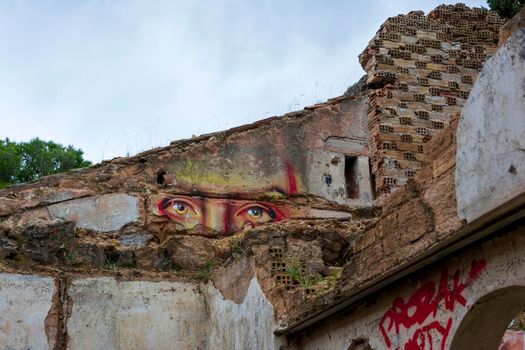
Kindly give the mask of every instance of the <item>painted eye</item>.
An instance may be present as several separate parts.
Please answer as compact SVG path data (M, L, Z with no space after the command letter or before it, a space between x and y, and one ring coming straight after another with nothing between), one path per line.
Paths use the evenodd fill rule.
M178 221L183 220L192 220L196 221L200 217L200 213L198 203L194 203L190 199L182 197L178 197L176 198L169 198L165 199L158 204L159 207L164 214L173 219Z
M261 218L263 214L263 209L259 207L251 207L246 210L246 214L247 213L249 217L256 219Z
M157 207L162 214L178 224L177 227L187 229L193 228L202 222L202 201L197 198L182 196L167 196L160 199L157 203Z
M234 217L235 222L233 223L233 227L246 228L251 228L269 222L278 221L280 217L278 213L271 205L259 203L252 203L244 206L239 209Z
M173 202L172 205L173 208L176 213L180 215L184 215L188 210L188 206L185 204L181 202Z

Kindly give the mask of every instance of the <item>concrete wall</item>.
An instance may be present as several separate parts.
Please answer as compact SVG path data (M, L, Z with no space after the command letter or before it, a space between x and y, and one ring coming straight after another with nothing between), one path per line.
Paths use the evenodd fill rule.
M224 298L219 290L210 283L205 285L188 282L150 281L123 281L110 277L79 278L72 281L67 288L67 306L52 297L56 291L54 278L4 273L0 275L0 311L2 315L0 325L0 348L5 349L53 349L57 339L57 307L69 309L65 329L67 340L64 332L58 334L60 344L66 344L69 349L279 349L280 342L274 337L273 309L264 296L256 278L252 279L242 302L238 303Z

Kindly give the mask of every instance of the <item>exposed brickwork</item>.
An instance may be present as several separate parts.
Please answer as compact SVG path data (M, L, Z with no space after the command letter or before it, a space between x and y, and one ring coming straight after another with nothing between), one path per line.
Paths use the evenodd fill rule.
M427 142L449 124L451 116L460 111L485 60L497 50L498 31L505 21L492 12L477 8L471 9L462 4L440 6L426 16L421 12L415 12L390 18L386 21L360 57L360 62L368 74L367 84L373 89L369 94L369 121L370 137L369 142L372 170L376 176L376 193L390 193L391 189L403 185L419 171L427 160L424 154Z
M393 196L385 196L381 214L369 221L368 225L350 238L350 243L345 255L347 260L343 266L341 278L335 289L329 291L318 298L291 309L288 314L288 323L306 318L329 305L333 305L345 298L356 293L359 289L381 276L386 275L449 238L460 230L466 224L458 219L454 188L456 136L458 122L457 114L451 117L450 124L427 144L424 156L432 160L410 181Z

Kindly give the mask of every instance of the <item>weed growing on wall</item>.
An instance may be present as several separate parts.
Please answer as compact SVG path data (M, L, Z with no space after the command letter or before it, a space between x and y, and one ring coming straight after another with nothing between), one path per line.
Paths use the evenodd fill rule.
M304 263L296 259L292 259L292 261L288 267L286 271L295 282L298 283L301 288L309 288L318 284L324 280L324 277L320 275L308 275L305 271Z
M199 271L195 276L195 279L205 282L211 278L213 270L215 266L215 262L213 261L207 261L205 264Z

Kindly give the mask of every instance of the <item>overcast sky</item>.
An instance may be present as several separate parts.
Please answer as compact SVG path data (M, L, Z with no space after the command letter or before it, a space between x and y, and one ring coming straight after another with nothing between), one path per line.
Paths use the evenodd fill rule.
M96 0L32 1L0 0L0 137L22 142L36 137L82 148L86 158L94 162L135 153L154 147L167 145L170 141L228 128L299 109L341 94L364 74L356 58L387 17L414 10L429 11L441 3L456 3L451 1L419 0L352 0L194 1L142 1ZM468 6L487 6L484 1L465 1Z

